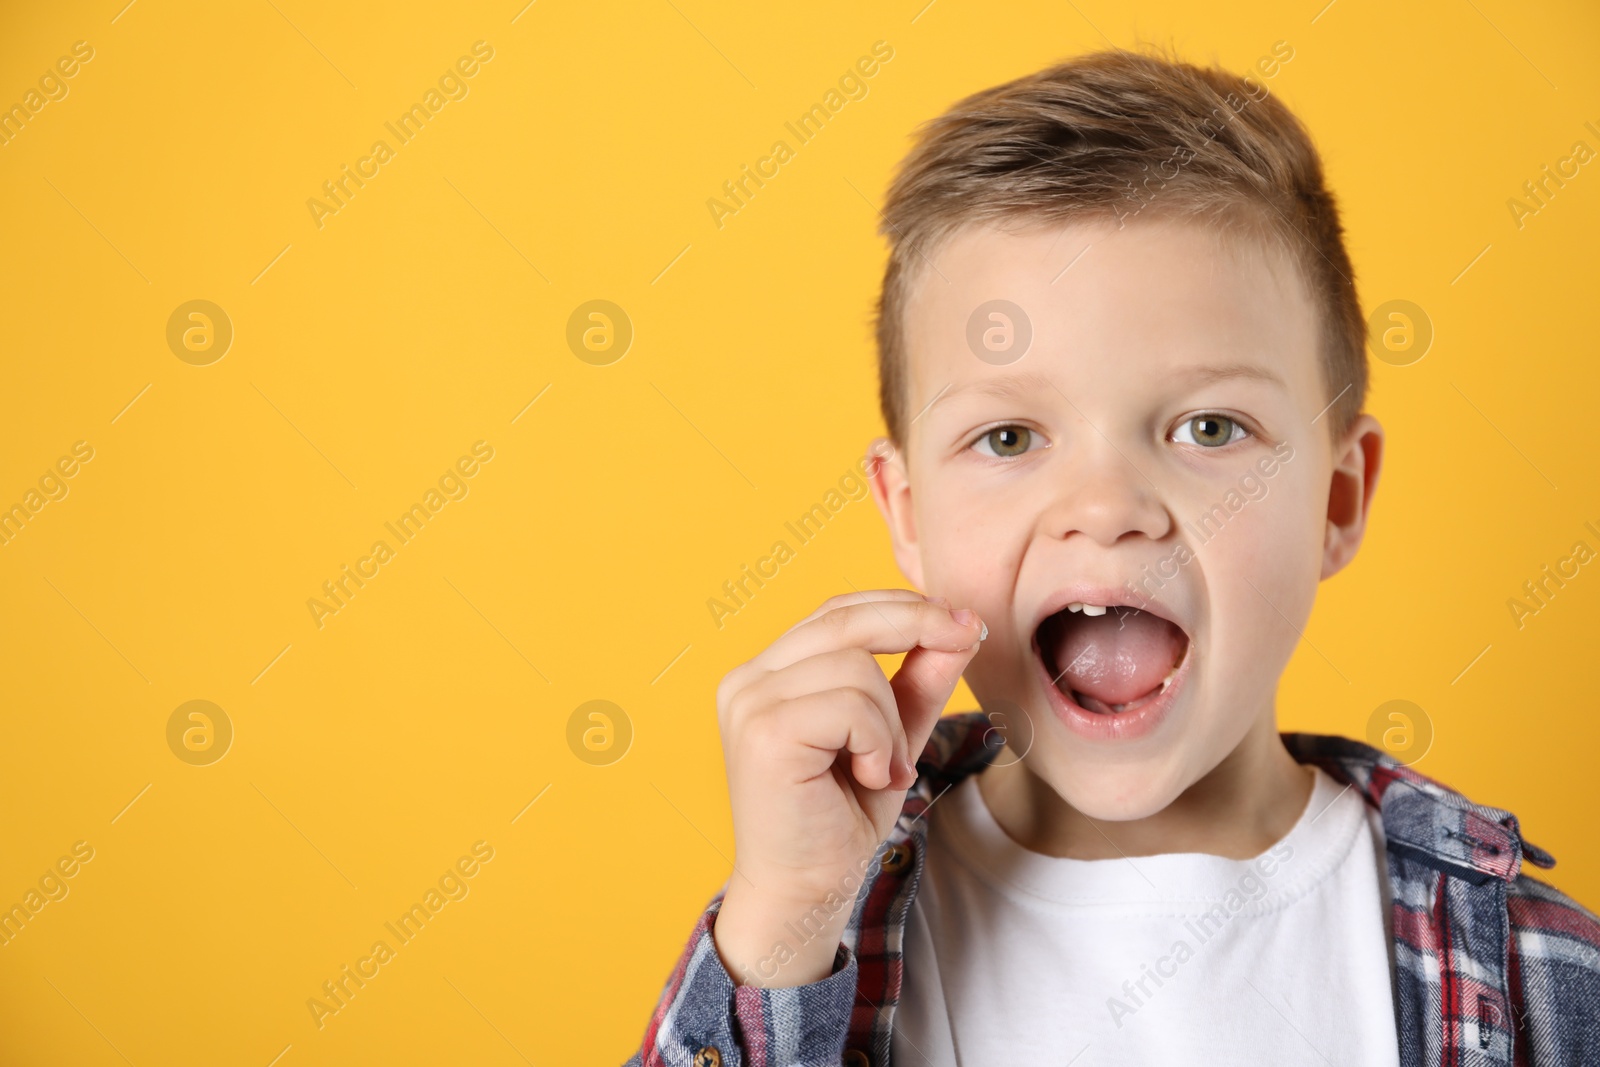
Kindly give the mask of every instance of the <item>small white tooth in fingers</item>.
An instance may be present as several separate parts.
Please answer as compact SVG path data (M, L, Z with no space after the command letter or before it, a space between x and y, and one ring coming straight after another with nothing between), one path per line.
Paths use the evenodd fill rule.
M1083 611L1085 606L1082 602L1074 602L1067 605L1070 611L1075 613Z
M1089 604L1086 603L1082 605L1082 610L1085 615L1092 616L1099 616L1104 615L1107 611L1106 606Z

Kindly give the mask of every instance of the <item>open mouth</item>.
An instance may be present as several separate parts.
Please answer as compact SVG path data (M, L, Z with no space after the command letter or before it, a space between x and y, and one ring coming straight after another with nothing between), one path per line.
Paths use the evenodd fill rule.
M1074 603L1043 619L1035 634L1034 645L1054 686L1080 708L1103 715L1117 715L1138 709L1161 696L1173 682L1187 654L1191 639L1181 627L1149 610L1120 605Z

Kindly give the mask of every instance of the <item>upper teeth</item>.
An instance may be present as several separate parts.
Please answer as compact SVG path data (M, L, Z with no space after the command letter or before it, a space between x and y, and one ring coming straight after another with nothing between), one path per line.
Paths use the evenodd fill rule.
M1068 605L1068 609L1073 612L1081 612L1090 616L1099 616L1105 614L1107 610L1107 606L1091 604L1080 602L1073 602Z

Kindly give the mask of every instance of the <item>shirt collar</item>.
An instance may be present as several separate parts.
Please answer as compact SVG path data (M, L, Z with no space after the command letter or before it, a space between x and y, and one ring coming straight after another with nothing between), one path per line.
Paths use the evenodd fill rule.
M1369 805L1379 809L1389 846L1479 883L1495 878L1508 882L1515 881L1524 859L1542 868L1554 866L1554 856L1523 838L1517 817L1509 811L1473 802L1453 789L1418 772L1371 745L1340 736L1299 733L1282 734L1285 746L1299 762L1315 764L1337 779L1358 790Z
M1458 792L1419 773L1371 745L1335 735L1283 733L1283 744L1299 763L1317 765L1336 780L1358 791L1367 804L1379 810L1387 846L1437 868L1480 884L1496 878L1510 883L1518 876L1523 859L1546 869L1556 862L1549 853L1523 838L1515 814L1471 801ZM942 717L917 764L921 775L911 803L921 812L943 791L986 766L1006 743L1005 732L980 710Z

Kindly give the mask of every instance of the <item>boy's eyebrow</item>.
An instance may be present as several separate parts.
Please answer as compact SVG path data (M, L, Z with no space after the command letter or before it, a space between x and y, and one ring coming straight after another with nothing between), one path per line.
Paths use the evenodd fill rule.
M1035 373L1023 373L1003 377L972 380L959 385L947 386L923 410L929 410L949 399L967 393L976 393L1002 399L1033 395L1060 389L1049 377ZM1260 380L1287 390L1287 384L1281 376L1269 368L1247 363L1199 365L1172 373L1171 380L1185 386L1195 386L1236 379Z
M1051 379L1041 374L1029 372L995 378L976 379L957 385L951 385L940 391L924 410L930 409L951 398L967 393L977 393L1001 399L1008 399L1058 389Z
M1236 379L1254 379L1287 388L1287 384L1280 375L1268 368L1252 364L1237 363L1220 365L1199 365L1184 371L1176 372L1173 376L1174 380L1198 385Z

